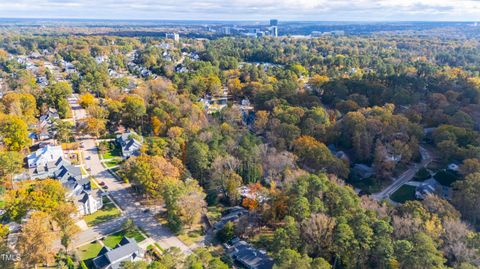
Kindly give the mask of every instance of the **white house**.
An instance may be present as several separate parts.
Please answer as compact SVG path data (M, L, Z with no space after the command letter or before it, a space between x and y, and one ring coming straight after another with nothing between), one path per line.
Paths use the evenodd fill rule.
M78 200L78 209L81 214L86 215L92 214L96 212L97 210L101 209L103 205L103 201L101 196L95 197L92 193L86 192L84 191L82 196L80 200Z
M103 206L102 197L99 196L97 191L93 196L89 177L83 177L80 167L71 165L63 156L63 151L60 146L47 145L43 148L41 148L27 157L29 169L29 178L34 179L38 179L53 178L59 181L68 191L66 197L75 201L79 212L84 215L92 214Z
M39 149L35 152L27 156L27 161L29 169L30 168L34 168L40 166L44 166L48 163L57 161L58 159L63 157L63 151L61 147L62 146L58 146L48 145L44 147Z

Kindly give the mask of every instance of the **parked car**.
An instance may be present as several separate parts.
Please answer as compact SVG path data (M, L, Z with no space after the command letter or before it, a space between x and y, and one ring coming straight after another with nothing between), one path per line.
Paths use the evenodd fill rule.
M104 186L105 185L105 181L104 183L103 181L99 183L100 186Z
M109 186L105 185L101 187L104 189L108 189L108 187Z
M88 156L87 155L86 160L90 160L91 158L91 156Z

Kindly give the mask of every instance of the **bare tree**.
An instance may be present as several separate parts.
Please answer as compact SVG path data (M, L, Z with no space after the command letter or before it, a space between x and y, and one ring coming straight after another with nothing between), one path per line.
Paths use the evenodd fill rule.
M323 253L327 254L331 252L333 241L333 234L336 223L335 219L328 216L324 214L313 214L310 218L303 221L300 226L301 230L301 235L306 244L310 247L309 252L314 256L318 257Z

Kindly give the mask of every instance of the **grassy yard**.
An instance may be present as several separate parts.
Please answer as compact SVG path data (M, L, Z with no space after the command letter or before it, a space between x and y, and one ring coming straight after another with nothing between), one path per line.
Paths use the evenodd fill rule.
M102 158L105 159L110 159L114 158L121 157L121 150L115 142L111 141L107 142L101 142L101 143L104 147L107 150L102 154Z
M109 160L105 162L104 163L107 168L109 168L114 167L119 165L122 161L121 159L113 159Z
M399 203L403 203L409 200L414 200L415 198L415 193L416 187L408 185L404 185L401 187L394 193L390 196L390 199L394 201Z
M222 215L223 208L220 206L209 206L207 210L207 216L210 222L213 223L217 222L221 217Z
M273 239L274 234L272 230L265 228L264 228L259 231L251 238L250 237L250 241L255 247L263 249L267 249L271 246Z
M82 246L77 249L77 253L79 257L80 260L88 260L93 258L97 256L100 251L102 247L101 244L95 241L89 244Z
M137 243L142 241L146 239L140 232L138 229L134 228L133 229L125 230L115 233L106 237L103 241L103 243L107 246L111 248L114 248L121 240L124 236L128 237L129 238L134 238L137 242Z
M102 208L93 214L84 216L84 220L86 221L89 226L94 226L101 223L108 221L115 218L119 217L121 214L120 210L111 202L110 203L104 204Z
M195 243L200 240L203 236L203 233L200 226L199 228L188 231L186 231L178 236L178 238L188 246L189 246Z

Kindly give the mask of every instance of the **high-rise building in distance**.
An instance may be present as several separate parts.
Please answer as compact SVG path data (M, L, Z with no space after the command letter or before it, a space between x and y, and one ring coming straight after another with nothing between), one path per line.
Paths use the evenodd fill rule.
M278 27L276 26L271 26L270 28L271 36L276 37L278 37Z
M173 39L175 42L179 42L179 40L180 38L178 33L166 33L165 36L165 38L169 39Z

